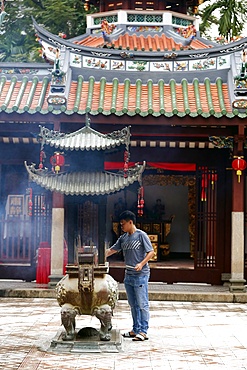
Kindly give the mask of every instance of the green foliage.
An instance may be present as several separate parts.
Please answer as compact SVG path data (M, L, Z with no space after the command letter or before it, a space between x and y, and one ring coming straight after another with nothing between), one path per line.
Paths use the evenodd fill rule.
M38 22L45 25L46 29L55 34L62 32L66 34L68 38L74 37L85 33L86 29L86 11L85 13L83 2L78 0L70 0L69 2L66 0L43 0L44 8L38 13L36 18ZM96 9L92 7L88 13L96 12Z
M32 21L32 16L39 23L52 33L57 35L61 32L65 33L68 38L74 37L86 32L86 13L84 9L82 1L76 0L16 0L14 1L5 1L5 10L7 14L0 29L0 61L17 61L21 62L36 61L42 61L39 51L41 47L36 40L35 32ZM89 12L94 12L96 8L92 8Z
M244 26L247 13L247 4L246 0L215 0L208 5L200 11L200 14L202 21L200 25L200 30L202 34L206 34L208 29L213 24L217 24L218 28L219 35L223 36L227 41L230 41L232 37L240 36Z

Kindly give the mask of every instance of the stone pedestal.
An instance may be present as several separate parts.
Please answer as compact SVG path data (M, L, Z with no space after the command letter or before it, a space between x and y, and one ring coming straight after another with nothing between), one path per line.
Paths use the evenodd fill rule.
M48 284L48 288L52 288L51 289L55 288L57 284L63 277L63 275L59 275L53 274L55 275L50 275L48 276L49 280L50 280Z
M246 280L244 279L230 279L229 282L230 283L229 288L230 292L234 293L241 292L246 292L246 286L245 288Z
M232 242L231 265L231 279L229 280L230 284L229 289L232 292L245 292L245 286L246 280L244 280L244 212L232 212Z
M111 332L112 336L111 340L106 342L100 341L99 337L99 333L96 329L92 328L86 328L87 330L91 329L96 333L91 336L87 336L80 338L77 333L75 340L71 341L63 341L64 330L60 328L55 337L52 341L49 350L53 352L60 353L119 353L122 349L122 337L119 330L112 330Z

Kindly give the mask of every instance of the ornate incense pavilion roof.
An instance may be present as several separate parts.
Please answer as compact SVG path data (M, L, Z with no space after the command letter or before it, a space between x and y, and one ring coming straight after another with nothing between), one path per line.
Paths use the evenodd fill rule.
M136 164L135 167L130 169L127 178L122 174L111 173L107 172L76 172L55 174L53 173L48 174L34 168L34 165L28 165L25 163L26 168L29 174L30 180L47 189L47 190L56 191L68 195L100 195L109 194L121 190L137 181L140 181L141 175L145 168L145 162L142 165Z
M145 168L145 162L141 165L137 163L132 168L128 166L129 159L130 127L126 127L122 130L114 131L109 134L103 134L95 130L90 127L90 119L86 116L86 125L81 129L69 134L59 132L50 130L44 127L40 127L39 141L41 145L40 156L40 163L37 169L34 163L30 165L25 164L30 180L35 182L42 187L52 191L56 191L68 195L99 195L108 194L121 190L137 181L141 182L141 175ZM122 145L125 144L125 162L126 166L123 165L123 170L119 173L111 173L103 170L104 162L103 151ZM60 165L60 159L57 163L55 157L50 157L50 163L46 162L45 146L55 147L57 149L56 154L59 156L65 154L58 151L61 150L66 153L66 160L68 163L69 170L65 169L64 162ZM77 151L92 151L88 156L87 153L74 153ZM52 171L49 172L47 166L52 165ZM95 150L103 153L93 153ZM73 162L73 168L69 167ZM60 172L62 166L64 171ZM100 163L98 160L100 155Z
M66 134L52 131L44 127L41 127L39 137L42 141L42 145L46 144L61 150L71 150L69 151L78 150L94 150L103 150L113 148L120 145L124 144L129 147L130 139L130 127L125 127L124 129L107 134L103 134L91 128L89 124L89 120L88 118L86 125L81 129L69 134Z

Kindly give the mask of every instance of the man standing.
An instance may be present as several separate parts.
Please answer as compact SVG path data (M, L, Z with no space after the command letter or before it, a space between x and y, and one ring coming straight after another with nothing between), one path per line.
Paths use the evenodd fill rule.
M133 322L133 326L131 331L123 334L124 337L129 338L133 338L133 341L143 341L148 338L147 333L149 325L149 311L148 288L148 284L150 273L148 262L154 255L154 251L148 235L143 231L136 228L136 215L130 211L124 211L119 216L121 228L124 233L120 236L115 244L105 252L107 257L122 250L126 266L124 282L129 305L130 305Z

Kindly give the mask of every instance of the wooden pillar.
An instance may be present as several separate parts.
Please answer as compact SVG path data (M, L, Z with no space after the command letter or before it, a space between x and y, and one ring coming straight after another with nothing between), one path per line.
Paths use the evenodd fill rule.
M51 240L51 274L49 277L50 281L48 285L50 287L54 287L57 283L63 276L64 254L64 195L53 191L52 217Z
M245 291L244 267L244 178L243 174L240 178L240 181L238 181L238 177L233 169L232 174L233 187L232 202L231 232L231 268L230 291L233 292L241 292ZM244 126L240 126L238 135L235 139L235 144L234 153L237 157L243 155Z

